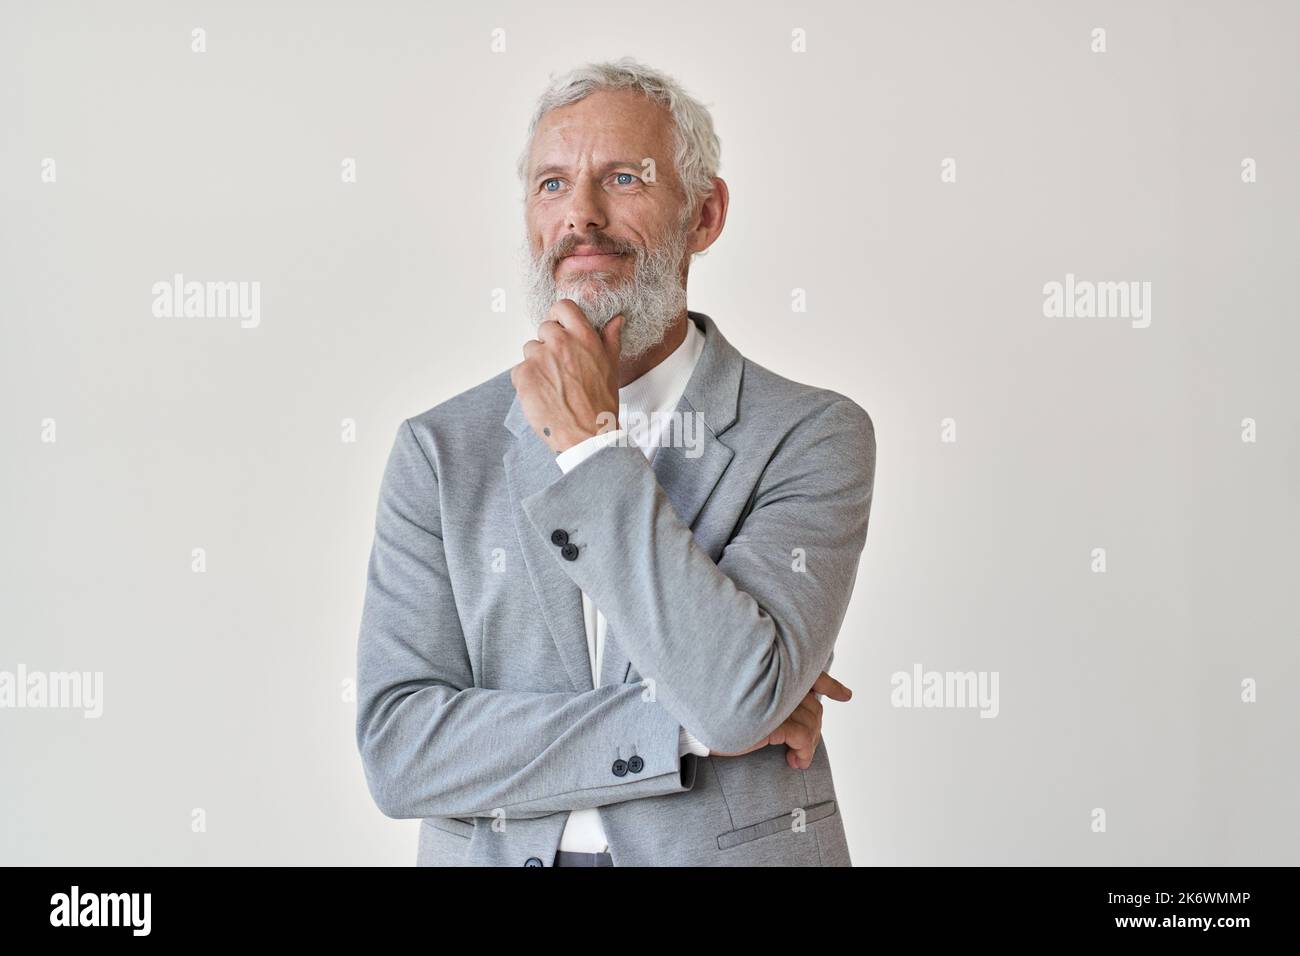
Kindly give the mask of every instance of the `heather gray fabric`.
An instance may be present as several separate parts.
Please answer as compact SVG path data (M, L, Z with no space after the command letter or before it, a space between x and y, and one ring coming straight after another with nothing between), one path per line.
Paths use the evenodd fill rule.
M416 861L422 865L552 865L569 810L598 806L615 865L850 865L848 849L825 740L807 771L788 767L783 746L767 746L740 757L677 755L680 724L714 750L738 751L767 736L795 708L830 662L865 541L874 480L875 438L869 414L843 395L789 381L741 357L706 314L690 312L706 343L677 410L704 416L703 448L660 447L652 465L634 445L605 447L564 475L517 405L509 370L401 424L383 477L358 650L358 743L370 791L382 813L395 818L424 818ZM608 620L600 687L593 687L580 592L585 591ZM563 558L556 531L578 550L573 561Z
M557 852L553 865L557 867L590 867L613 866L612 856L607 852L578 852L561 850Z

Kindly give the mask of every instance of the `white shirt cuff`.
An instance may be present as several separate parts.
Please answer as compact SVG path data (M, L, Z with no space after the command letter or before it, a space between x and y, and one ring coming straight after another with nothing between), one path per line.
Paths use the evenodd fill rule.
M685 727L679 727L679 756L683 756L688 753L693 753L702 756L706 756L710 755L710 750L684 728Z
M599 450L618 441L626 435L626 429L620 428L592 436L556 455L556 461L562 472L566 473Z

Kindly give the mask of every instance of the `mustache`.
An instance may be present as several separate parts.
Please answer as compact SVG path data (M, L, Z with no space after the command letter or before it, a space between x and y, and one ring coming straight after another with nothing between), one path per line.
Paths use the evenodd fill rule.
M575 235L571 234L558 241L546 251L542 261L547 265L553 266L561 259L568 256L580 245L590 247L601 253L610 254L625 254L639 257L644 253L641 247L629 241L594 233L588 236Z

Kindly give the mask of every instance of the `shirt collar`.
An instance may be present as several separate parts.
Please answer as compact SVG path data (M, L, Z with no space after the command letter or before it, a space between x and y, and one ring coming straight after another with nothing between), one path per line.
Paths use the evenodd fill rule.
M686 336L681 344L665 359L636 379L619 389L619 402L630 413L648 414L658 411L671 411L679 402L703 349L704 337L699 331L694 320L688 316Z

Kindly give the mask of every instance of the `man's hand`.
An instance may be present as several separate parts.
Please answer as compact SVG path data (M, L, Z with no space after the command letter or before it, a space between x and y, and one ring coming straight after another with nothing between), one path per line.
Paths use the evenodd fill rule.
M768 737L743 751L735 753L711 751L710 756L736 756L748 753L768 745L785 744L788 748L786 756L787 762L792 769L806 769L810 766L820 739L823 708L819 695L826 695L837 701L848 701L852 695L851 690L825 672L821 673L813 687L791 715Z
M523 345L524 360L512 369L511 378L526 417L535 433L557 454L598 433L618 426L618 382L621 329L625 318L615 315L598 334L574 300L560 299L548 310L548 318L538 326L538 337Z

